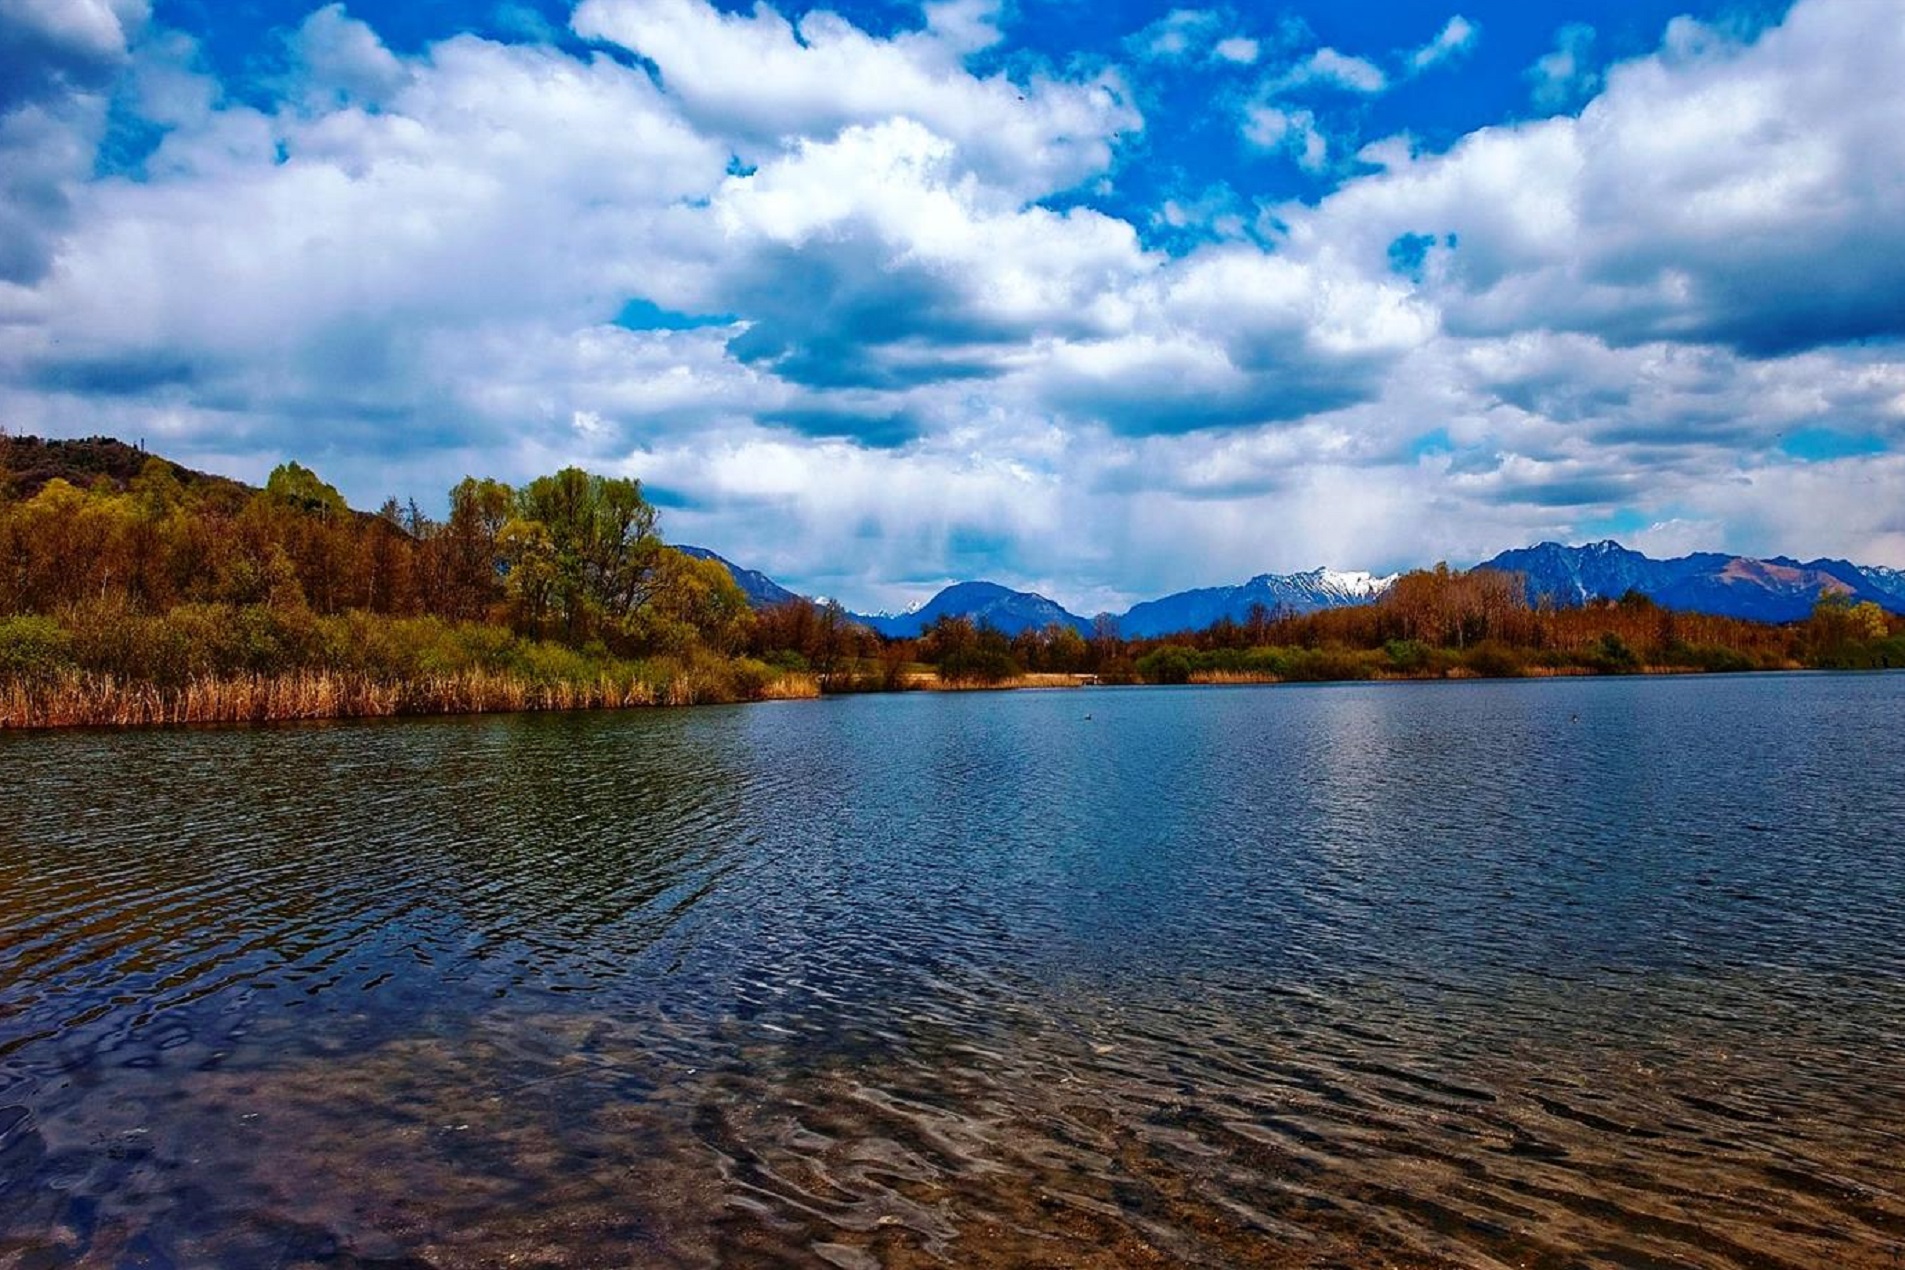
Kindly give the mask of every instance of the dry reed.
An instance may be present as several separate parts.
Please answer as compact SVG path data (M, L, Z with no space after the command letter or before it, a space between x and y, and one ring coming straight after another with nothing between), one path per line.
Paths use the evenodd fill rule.
M395 682L359 674L314 671L279 674L201 677L170 687L93 673L69 673L53 677L0 679L0 728L246 723L417 715L625 708L661 705L683 705L734 699L732 688L711 671L683 666L658 683L603 675L595 679L540 682L499 672L472 670ZM766 683L748 697L786 699L819 695L811 677L787 675Z

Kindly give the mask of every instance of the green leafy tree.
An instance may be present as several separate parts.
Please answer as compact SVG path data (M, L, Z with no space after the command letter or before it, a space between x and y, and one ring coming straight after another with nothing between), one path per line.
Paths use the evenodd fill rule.
M754 619L746 597L726 567L717 561L695 558L667 547L655 552L648 605L660 618L684 627L700 643L727 656L737 655L747 644Z
M267 496L298 511L325 519L348 517L349 509L341 494L332 486L323 481L312 471L295 462L287 462L274 469L267 479L265 490Z
M554 572L551 600L553 620L572 644L621 626L647 599L652 569L660 546L655 509L645 501L637 480L606 478L573 467L536 479L516 493L516 519L541 526L546 534Z

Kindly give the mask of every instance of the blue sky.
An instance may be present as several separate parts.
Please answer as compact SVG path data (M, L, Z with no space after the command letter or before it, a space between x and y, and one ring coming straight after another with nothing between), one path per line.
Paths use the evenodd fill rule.
M287 456L313 464L361 506L412 494L429 504L466 472L517 479L567 463L642 477L676 540L700 542L797 587L868 608L903 604L963 576L1033 587L1087 612L1174 589L1317 565L1387 570L1608 533L1656 554L1715 549L1905 563L1905 211L1905 8L1878 0L1719 3L1139 5L942 2L752 7L683 0L419 0L322 6L291 0L0 0L0 425L17 432L132 436L186 461L256 479Z

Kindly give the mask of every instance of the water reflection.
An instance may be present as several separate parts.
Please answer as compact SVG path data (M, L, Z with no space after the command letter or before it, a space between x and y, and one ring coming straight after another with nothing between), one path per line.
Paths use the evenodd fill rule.
M1905 1090L1905 795L1898 786L1900 677L1117 692L1076 694L878 699L733 710L0 739L14 794L0 848L0 1264L919 1264L1890 1265L1905 1241Z

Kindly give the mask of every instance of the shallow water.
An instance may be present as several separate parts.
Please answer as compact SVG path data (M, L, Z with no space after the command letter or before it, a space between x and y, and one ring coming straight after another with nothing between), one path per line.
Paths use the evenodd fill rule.
M932 1265L1905 1266L1905 676L1813 676L917 695L722 709L217 730L0 736L0 1265Z

